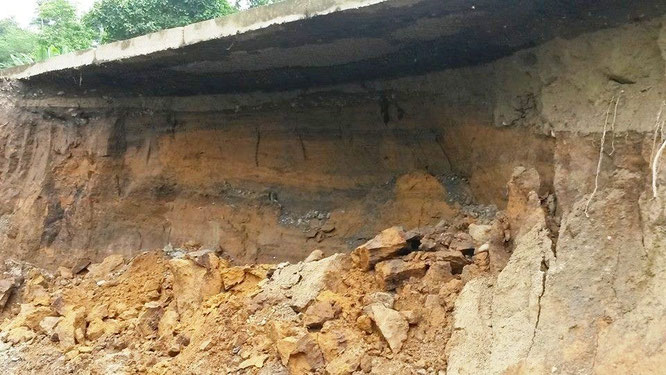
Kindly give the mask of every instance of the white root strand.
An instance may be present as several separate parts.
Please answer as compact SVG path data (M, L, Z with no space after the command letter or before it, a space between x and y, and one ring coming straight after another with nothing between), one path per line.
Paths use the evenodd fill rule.
M615 96L613 96L609 104L606 114L604 122L602 134L600 147L599 158L596 171L595 178L594 188L586 204L584 212L586 217L590 218L589 217L588 209L591 202L598 189L598 181L601 167L602 163L605 140L607 129L608 121L610 114L611 107L612 107Z
M653 198L658 198L657 189L657 181L659 170L659 166L660 158L663 152L666 147L666 140L664 140L658 150L652 162L652 182Z

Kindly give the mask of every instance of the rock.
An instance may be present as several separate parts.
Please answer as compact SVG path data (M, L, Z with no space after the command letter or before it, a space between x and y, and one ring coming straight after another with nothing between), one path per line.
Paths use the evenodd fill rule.
M459 251L448 249L443 250L439 250L429 254L433 260L438 261L449 262L452 270L452 274L457 274L461 273L463 268L467 265L471 263L471 261L463 255L463 253Z
M41 321L45 318L52 315L52 310L48 307L41 306L37 306L30 304L21 304L21 310L18 316L14 319L13 323L16 325L21 325L29 328L34 331L39 331Z
M363 297L362 301L365 306L370 305L374 303L381 303L388 308L393 308L395 300L395 296L391 293L385 292L376 292L367 294Z
M237 285L242 283L245 278L245 271L243 267L232 267L222 271L222 279L223 285L225 290L228 290Z
M324 367L325 363L321 350L312 335L306 334L296 342L295 350L292 352L288 361L288 367L290 371L290 374L308 374Z
M352 260L356 266L364 270L368 270L374 265L379 262L390 258L396 255L402 250L408 247L405 231L400 227L392 227L383 231L372 239L364 244L356 248L351 254Z
M285 337L277 340L276 345L276 349L283 365L288 366L290 370L289 374L306 374L320 368L325 364L322 352L313 336L307 333L301 334L302 335Z
M167 355L171 356L169 357L174 357L178 355L181 351L181 346L177 343L175 342L171 344L167 350Z
M265 285L261 294L257 296L264 300L272 300L284 298L286 289L289 293L288 304L297 311L301 311L312 301L319 295L321 291L334 281L335 274L339 272L343 266L344 254L336 254L321 260L308 263L289 265L276 269L271 278Z
M287 337L280 339L276 342L276 349L280 357L282 363L286 366L291 356L296 350L297 345L298 341L298 337Z
M154 334L158 331L159 324L161 320L164 313L164 309L158 305L156 306L152 306L148 308L140 315L139 320L137 324L136 329L138 333L145 337L150 336Z
M490 241L492 237L492 225L486 225L470 224L468 228L468 232L470 236L474 242L477 246Z
M425 275L427 268L426 263L421 261L407 262L401 259L392 259L378 263L375 267L376 278L380 286L385 290L393 290L403 281L410 279L412 277L420 278Z
M464 285L462 281L458 279L453 279L441 286L439 293L440 298L445 300L449 300L452 295L457 294L461 291Z
M15 283L13 279L2 279L0 282L0 311L2 311L7 303L9 299L15 288Z
M177 310L181 315L188 311L196 309L201 303L205 299L220 292L222 288L223 280L223 276L213 270L209 270L188 259L171 259L168 263L173 275L173 294L176 302Z
M36 336L35 332L34 332L26 327L20 326L21 327L16 327L10 330L7 335L6 340L14 345L31 340Z
M254 356L244 361L239 364L239 369L243 369L251 367L260 368L264 367L263 366L265 361L269 356L268 354L263 354L255 356Z
M93 279L101 279L105 278L121 265L124 263L124 257L119 254L112 254L114 255L107 256L101 263L88 266L89 272L87 276Z
M171 309L167 309L162 316L159 322L158 327L158 337L172 337L178 325L179 319L179 314L175 310Z
M316 249L309 254L308 257L305 258L304 262L307 263L320 260L323 259L324 255L323 251Z
M481 271L488 271L490 268L490 262L489 253L486 251L478 253L473 256L474 264L478 266Z
M49 337L52 337L55 333L55 329L57 325L62 319L62 317L56 317L48 316L43 318L39 325L40 330Z
M437 261L432 263L421 281L421 290L425 292L434 292L438 290L441 285L453 279L452 269L449 262Z
M359 368L361 360L365 352L357 346L344 351L342 354L336 357L325 366L326 373L330 375L350 375Z
M466 254L471 251L470 256L473 255L473 251L476 247L473 239L469 234L464 232L460 232L455 235L452 240L449 246L450 249L462 252Z
M357 318L356 322L356 326L363 331L368 334L372 333L373 328L372 325L372 320L368 315L362 314Z
M51 302L50 296L46 289L40 285L36 285L26 289L26 292L24 296L24 301L29 302L35 305L42 306L50 306Z
M317 301L310 305L307 309L305 313L304 319L304 323L307 328L321 328L324 322L330 320L335 319L342 309L338 306L328 301Z
M213 250L207 249L195 251L186 254L186 257L192 260L197 264L209 270L217 268L220 264L220 259L215 254Z
M414 325L419 323L420 319L420 315L417 311L411 310L403 310L405 311L400 311L400 312L405 318L410 325Z
M407 338L407 334L409 330L409 323L403 315L397 311L390 309L380 303L376 303L364 308L364 311L375 323L380 332L389 345L393 353L399 352L404 342Z
M90 322L86 330L86 337L90 340L96 340L102 336L105 332L105 325L102 320L98 318Z
M76 264L72 267L71 272L74 275L78 274L88 269L88 266L92 263L90 259L88 258L83 258L79 260L78 260Z
M66 279L71 279L73 276L71 269L68 269L64 267L58 267L57 271L61 278Z
M68 309L63 318L56 327L55 332L59 340L61 348L66 351L72 348L78 343L82 343L85 337L85 311L82 309Z

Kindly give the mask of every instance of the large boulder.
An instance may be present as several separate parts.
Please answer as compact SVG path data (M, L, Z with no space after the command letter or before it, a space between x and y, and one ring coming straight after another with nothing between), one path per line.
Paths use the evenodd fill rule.
M351 254L354 264L358 267L364 270L368 270L377 263L395 256L402 250L408 247L407 236L403 228L395 226L384 230L372 239L355 249Z

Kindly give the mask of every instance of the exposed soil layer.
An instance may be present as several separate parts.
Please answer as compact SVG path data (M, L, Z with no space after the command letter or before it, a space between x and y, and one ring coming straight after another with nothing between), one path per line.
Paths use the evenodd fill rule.
M666 365L666 205L666 175L655 152L664 140L666 28L661 17L549 43L482 66L304 92L180 98L87 98L41 95L14 82L4 82L0 118L0 256L8 260L0 284L1 325L0 364L11 373L136 373L527 374L659 374Z

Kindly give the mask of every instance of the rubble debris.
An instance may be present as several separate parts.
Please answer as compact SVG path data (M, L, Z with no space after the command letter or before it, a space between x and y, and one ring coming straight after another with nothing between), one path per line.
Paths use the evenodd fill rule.
M29 348L47 348L60 354L65 362L83 372L90 363L81 358L110 358L127 373L146 373L154 375L188 372L207 372L198 366L217 366L222 373L285 374L351 374L391 367L402 373L436 373L446 369L446 358L433 354L426 367L421 353L441 353L450 335L450 313L458 294L469 279L492 272L492 246L505 246L500 222L480 225L462 218L461 221L405 231L398 227L388 228L350 254L337 254L327 257L315 249L305 261L293 264L234 266L211 251L189 243L190 250L176 257L165 251L147 252L127 261L120 255L109 256L98 264L83 263L71 270L61 268L53 277L34 269L25 274L20 311L0 325L0 339L12 346L30 342ZM5 294L14 287L13 280L3 283ZM117 353L131 353L135 362ZM464 253L474 248L473 257Z

